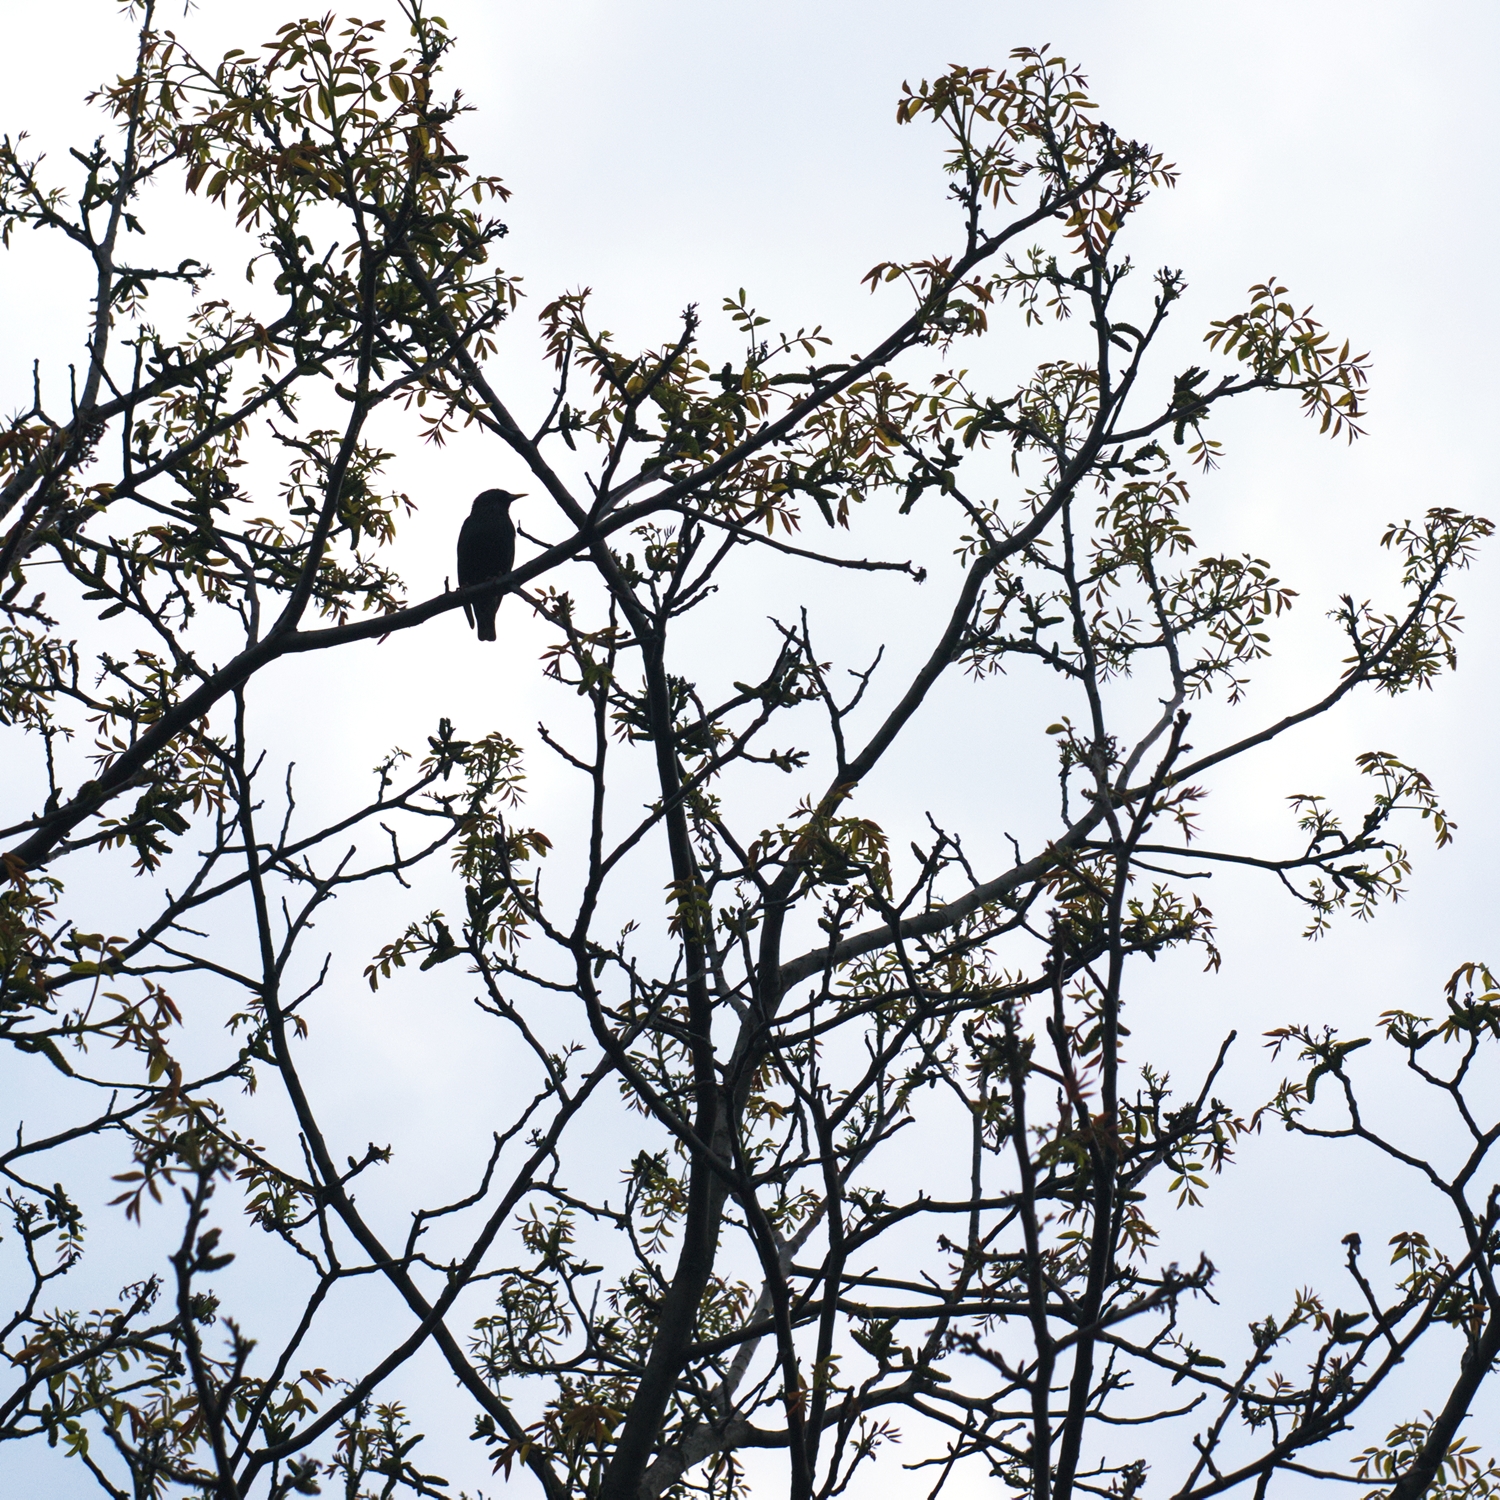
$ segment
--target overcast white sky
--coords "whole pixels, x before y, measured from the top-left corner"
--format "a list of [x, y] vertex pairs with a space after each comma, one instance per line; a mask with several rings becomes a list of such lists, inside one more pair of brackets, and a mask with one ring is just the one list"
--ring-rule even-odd
[[[1332, 642], [1320, 619], [1337, 594], [1390, 590], [1395, 572], [1375, 546], [1384, 524], [1442, 503], [1496, 515], [1492, 459], [1500, 316], [1495, 270], [1500, 10], [1492, 3], [1067, 3], [775, 0], [761, 4], [452, 0], [441, 8], [462, 39], [452, 70], [476, 110], [461, 135], [479, 170], [499, 172], [514, 190], [503, 262], [523, 277], [528, 299], [507, 329], [495, 368], [526, 408], [545, 391], [533, 314], [554, 293], [586, 283], [623, 343], [660, 340], [686, 302], [711, 310], [743, 285], [780, 326], [822, 323], [840, 348], [864, 348], [893, 309], [858, 285], [870, 264], [948, 245], [934, 136], [893, 122], [898, 85], [956, 62], [1003, 64], [1011, 46], [1049, 42], [1087, 70], [1106, 118], [1124, 133], [1152, 141], [1182, 168], [1181, 187], [1152, 201], [1134, 234], [1139, 264], [1182, 266], [1191, 284], [1182, 348], [1188, 351], [1207, 320], [1237, 308], [1249, 283], [1274, 273], [1375, 360], [1369, 436], [1351, 449], [1321, 441], [1289, 402], [1222, 420], [1227, 466], [1200, 486], [1199, 541], [1269, 557], [1302, 597], [1286, 664], [1256, 692], [1266, 717], [1330, 667]], [[1298, 943], [1299, 914], [1274, 893], [1227, 881], [1213, 891], [1227, 947], [1223, 976], [1165, 966], [1155, 1011], [1138, 1028], [1188, 1066], [1231, 1024], [1249, 1039], [1283, 1021], [1316, 1017], [1364, 1027], [1386, 1007], [1433, 1008], [1445, 977], [1465, 958], [1499, 958], [1494, 852], [1500, 833], [1495, 757], [1500, 720], [1500, 560], [1491, 554], [1459, 585], [1468, 621], [1459, 676], [1419, 699], [1364, 703], [1219, 783], [1210, 824], [1226, 838], [1272, 839], [1289, 830], [1279, 797], [1339, 785], [1357, 750], [1389, 748], [1430, 772], [1461, 830], [1456, 848], [1440, 854], [1413, 828], [1417, 867], [1411, 899], [1365, 928], [1344, 922], [1317, 947]], [[97, 133], [82, 94], [128, 62], [129, 30], [106, 0], [7, 7], [0, 129], [25, 129], [55, 157]], [[355, 659], [364, 675], [287, 674], [289, 719], [317, 710], [333, 758], [416, 737], [452, 702], [467, 640], [451, 616]], [[1255, 1204], [1286, 1162], [1278, 1142], [1266, 1142], [1225, 1197], [1237, 1238], [1289, 1283], [1338, 1254], [1337, 1236], [1404, 1207], [1369, 1203], [1370, 1179], [1341, 1169], [1308, 1181], [1304, 1226], [1325, 1248], [1304, 1260], [1265, 1231]], [[0, 271], [0, 400], [23, 399], [34, 354], [60, 380], [81, 315], [76, 278], [25, 244]], [[415, 594], [440, 585], [457, 520], [481, 484], [520, 480], [488, 451], [460, 443], [442, 453], [402, 454], [401, 481], [423, 505], [407, 554]], [[900, 769], [920, 802], [957, 814], [996, 754], [983, 728], [951, 745], [917, 747]], [[296, 10], [267, 2], [210, 3], [168, 23], [206, 53], [260, 42]], [[495, 720], [518, 736], [542, 712], [518, 671], [493, 682]], [[541, 775], [533, 816], [544, 827], [567, 793]], [[1269, 1067], [1250, 1044], [1233, 1079], [1250, 1092]], [[1000, 335], [998, 359], [1044, 356], [1035, 338], [1013, 355]]]

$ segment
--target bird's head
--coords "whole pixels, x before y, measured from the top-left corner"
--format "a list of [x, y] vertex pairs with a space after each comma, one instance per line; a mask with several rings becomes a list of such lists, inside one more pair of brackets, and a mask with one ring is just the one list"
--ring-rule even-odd
[[488, 510], [506, 510], [514, 500], [524, 498], [520, 495], [500, 489], [490, 489], [478, 494], [473, 503], [473, 512], [478, 513]]

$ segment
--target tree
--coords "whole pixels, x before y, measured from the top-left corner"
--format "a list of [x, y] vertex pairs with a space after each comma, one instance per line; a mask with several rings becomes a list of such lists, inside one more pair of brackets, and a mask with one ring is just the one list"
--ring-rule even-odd
[[[471, 174], [438, 75], [452, 38], [412, 0], [409, 41], [393, 52], [378, 22], [295, 21], [263, 49], [203, 63], [144, 7], [133, 70], [97, 95], [112, 120], [70, 197], [16, 137], [0, 153], [2, 231], [59, 235], [96, 277], [89, 338], [65, 415], [37, 399], [3, 431], [5, 726], [43, 791], [7, 816], [1, 937], [4, 1037], [65, 1124], [5, 1150], [11, 1284], [0, 1438], [56, 1443], [110, 1495], [442, 1494], [395, 1392], [411, 1359], [435, 1349], [459, 1383], [492, 1466], [556, 1499], [743, 1491], [750, 1450], [772, 1450], [788, 1494], [829, 1496], [897, 1461], [931, 1470], [932, 1493], [970, 1469], [1039, 1500], [1172, 1486], [1183, 1498], [1323, 1476], [1397, 1496], [1487, 1494], [1496, 1479], [1459, 1430], [1500, 1349], [1499, 1191], [1483, 1185], [1496, 1134], [1471, 1085], [1500, 1029], [1500, 986], [1481, 964], [1457, 970], [1440, 1020], [1388, 1013], [1382, 1038], [1451, 1109], [1466, 1154], [1451, 1172], [1378, 1133], [1360, 1107], [1358, 1038], [1291, 1026], [1274, 1036], [1297, 1070], [1258, 1110], [1218, 1099], [1219, 1059], [1187, 1093], [1122, 1062], [1123, 1012], [1139, 961], [1186, 947], [1219, 964], [1200, 874], [1226, 862], [1262, 869], [1297, 895], [1313, 932], [1397, 894], [1408, 869], [1397, 821], [1451, 831], [1427, 778], [1389, 753], [1362, 754], [1369, 810], [1344, 822], [1321, 796], [1293, 798], [1298, 834], [1280, 855], [1193, 843], [1211, 773], [1360, 693], [1422, 689], [1455, 661], [1452, 584], [1491, 524], [1445, 507], [1384, 531], [1402, 578], [1395, 603], [1338, 602], [1349, 658], [1301, 712], [1244, 727], [1242, 696], [1293, 596], [1261, 559], [1201, 553], [1188, 527], [1189, 478], [1222, 456], [1205, 427], [1225, 401], [1288, 392], [1330, 437], [1359, 435], [1367, 364], [1269, 279], [1207, 332], [1205, 361], [1160, 384], [1158, 340], [1187, 283], [1175, 269], [1142, 278], [1121, 248], [1132, 214], [1174, 175], [1164, 156], [1100, 123], [1077, 70], [1036, 50], [904, 88], [897, 118], [940, 128], [956, 227], [947, 253], [869, 272], [910, 302], [868, 355], [839, 358], [820, 329], [778, 336], [742, 292], [723, 307], [739, 353], [719, 364], [693, 307], [657, 349], [621, 351], [576, 292], [542, 309], [555, 400], [528, 434], [491, 358], [518, 288], [494, 267], [500, 180]], [[552, 633], [541, 666], [572, 718], [531, 745], [576, 774], [586, 819], [575, 847], [524, 824], [520, 726], [441, 720], [422, 759], [386, 754], [367, 798], [308, 809], [264, 751], [255, 693], [288, 655], [340, 651], [515, 592]], [[1390, 1269], [1371, 1269], [1351, 1234], [1345, 1291], [1303, 1291], [1231, 1346], [1196, 1332], [1215, 1268], [1158, 1263], [1156, 1223], [1192, 1204], [1266, 1121], [1310, 1137], [1355, 1137], [1438, 1189], [1454, 1217], [1398, 1236]], [[457, 960], [510, 1058], [464, 1196], [383, 1214], [359, 1197], [394, 1148], [353, 1148], [308, 1068], [330, 992], [405, 985]], [[1050, 683], [1059, 801], [1051, 832], [1000, 865], [977, 866], [972, 832], [936, 825], [902, 851], [870, 790], [893, 747], [939, 715], [938, 684], [967, 673], [998, 695], [1024, 680]], [[376, 424], [407, 410], [437, 443], [465, 432], [526, 467], [551, 529], [505, 578], [409, 602], [394, 559], [409, 498], [389, 491]], [[753, 616], [762, 581], [788, 568], [827, 572], [852, 617], [876, 574], [944, 593], [946, 623], [895, 684], [876, 646], [850, 669], [825, 659], [816, 609], [729, 637], [702, 622]], [[194, 257], [130, 261], [143, 196], [182, 187], [230, 215], [253, 254], [239, 304]], [[174, 1248], [100, 1310], [63, 1307], [104, 1160], [117, 1216], [173, 1225]], [[322, 952], [314, 924], [339, 898], [431, 879], [446, 894], [364, 952]], [[1057, 329], [1057, 355], [999, 397], [960, 372], [958, 353], [1005, 315]], [[306, 1366], [333, 1302], [380, 1286], [400, 1299], [383, 1358], [353, 1369]], [[213, 1289], [234, 1253], [276, 1254], [289, 1332], [256, 1333]], [[1441, 1375], [1393, 1431], [1367, 1417], [1421, 1346]], [[124, 937], [112, 915], [127, 864], [152, 896], [152, 915]], [[905, 1193], [898, 1153], [914, 1137], [933, 1151], [930, 1179]], [[910, 559], [863, 558], [860, 530], [910, 537]], [[287, 1129], [257, 1142], [244, 1119], [273, 1096]], [[1188, 730], [1211, 696], [1226, 706], [1199, 747]], [[1353, 1432], [1369, 1444], [1356, 1471], [1329, 1442]], [[172, 286], [191, 311], [152, 319]]]

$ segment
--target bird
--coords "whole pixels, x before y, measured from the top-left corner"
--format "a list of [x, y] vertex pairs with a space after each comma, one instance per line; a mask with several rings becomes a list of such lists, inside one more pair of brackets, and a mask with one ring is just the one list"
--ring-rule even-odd
[[[501, 577], [513, 570], [515, 550], [515, 528], [509, 513], [510, 503], [522, 497], [500, 489], [488, 489], [476, 497], [460, 531], [457, 546], [457, 581], [460, 589]], [[496, 640], [495, 622], [501, 596], [497, 594], [464, 604], [465, 616], [481, 641]]]

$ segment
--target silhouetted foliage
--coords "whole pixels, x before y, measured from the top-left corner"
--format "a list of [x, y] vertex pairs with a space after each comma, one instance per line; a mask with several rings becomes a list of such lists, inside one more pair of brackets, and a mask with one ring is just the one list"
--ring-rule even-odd
[[[1295, 1072], [1259, 1110], [1218, 1098], [1219, 1060], [1185, 1090], [1120, 1050], [1138, 961], [1188, 946], [1219, 963], [1198, 873], [1232, 861], [1283, 882], [1318, 932], [1343, 908], [1364, 916], [1401, 887], [1400, 819], [1450, 830], [1426, 777], [1386, 752], [1362, 755], [1369, 809], [1342, 819], [1322, 797], [1298, 795], [1279, 855], [1191, 842], [1212, 773], [1359, 692], [1424, 688], [1454, 662], [1452, 584], [1490, 523], [1443, 507], [1384, 531], [1401, 580], [1389, 603], [1337, 603], [1348, 659], [1297, 714], [1189, 743], [1195, 704], [1240, 700], [1293, 596], [1262, 559], [1201, 551], [1189, 527], [1189, 478], [1222, 456], [1208, 426], [1225, 401], [1282, 392], [1334, 438], [1360, 433], [1367, 363], [1270, 279], [1207, 331], [1204, 363], [1170, 377], [1154, 351], [1186, 285], [1176, 269], [1143, 276], [1120, 249], [1133, 213], [1174, 175], [1164, 156], [1102, 124], [1076, 69], [1034, 50], [903, 89], [898, 119], [939, 129], [953, 210], [947, 252], [868, 273], [906, 303], [868, 355], [840, 358], [821, 329], [776, 336], [742, 291], [722, 309], [742, 352], [715, 368], [693, 308], [657, 349], [621, 350], [574, 292], [542, 309], [556, 399], [534, 432], [522, 428], [491, 355], [519, 291], [495, 266], [501, 182], [471, 172], [438, 71], [452, 39], [412, 0], [401, 45], [374, 22], [294, 21], [264, 47], [205, 64], [144, 9], [133, 70], [97, 95], [111, 122], [67, 189], [13, 137], [0, 152], [0, 226], [42, 232], [93, 267], [93, 317], [67, 411], [36, 401], [0, 432], [6, 758], [46, 779], [35, 810], [8, 812], [0, 918], [0, 1027], [53, 1126], [0, 1152], [10, 1216], [0, 1438], [57, 1444], [111, 1496], [445, 1495], [397, 1397], [408, 1360], [431, 1347], [451, 1369], [494, 1470], [555, 1500], [743, 1492], [747, 1452], [780, 1455], [775, 1488], [801, 1500], [915, 1465], [933, 1495], [968, 1469], [1037, 1500], [1164, 1491], [1186, 1500], [1326, 1476], [1399, 1497], [1489, 1494], [1496, 1477], [1458, 1431], [1500, 1348], [1494, 1125], [1473, 1085], [1500, 1032], [1500, 986], [1478, 965], [1456, 974], [1441, 1020], [1392, 1012], [1379, 1036], [1441, 1100], [1467, 1153], [1451, 1173], [1378, 1133], [1360, 1111], [1358, 1039], [1295, 1026], [1273, 1036]], [[584, 717], [535, 741], [578, 786], [584, 833], [567, 845], [524, 823], [523, 726], [443, 719], [419, 760], [393, 751], [345, 806], [301, 806], [291, 770], [269, 763], [249, 690], [292, 654], [337, 653], [506, 593], [551, 631], [539, 670]], [[1346, 1287], [1299, 1291], [1236, 1342], [1194, 1332], [1215, 1267], [1159, 1263], [1158, 1232], [1266, 1121], [1310, 1137], [1355, 1136], [1440, 1193], [1452, 1215], [1398, 1236], [1380, 1268], [1348, 1237]], [[355, 1145], [304, 1065], [329, 993], [399, 983], [458, 961], [496, 1031], [491, 1134], [451, 1146], [481, 1164], [460, 1201], [414, 1202], [401, 1222], [356, 1195], [400, 1145]], [[973, 787], [974, 822], [897, 847], [872, 781], [898, 741], [971, 731], [942, 718], [934, 689], [957, 674], [1002, 697], [1024, 672], [1053, 684], [1058, 805], [1048, 833], [985, 865], [1021, 789], [1003, 765]], [[502, 577], [411, 603], [392, 559], [404, 515], [446, 497], [392, 493], [376, 426], [394, 402], [440, 442], [463, 430], [529, 474], [524, 557]], [[253, 256], [241, 304], [193, 257], [138, 263], [140, 195], [180, 188], [230, 215]], [[120, 1216], [179, 1226], [162, 1262], [125, 1266], [113, 1306], [67, 1310], [103, 1162]], [[762, 584], [779, 569], [837, 577], [839, 608], [871, 637], [852, 672], [826, 659], [814, 610], [763, 628]], [[1017, 389], [990, 395], [963, 372], [959, 350], [1012, 317], [1037, 326], [1074, 316], [1067, 338]], [[377, 1364], [304, 1368], [331, 1300], [382, 1286], [400, 1299]], [[249, 1216], [294, 1313], [290, 1337], [260, 1335], [213, 1291]], [[441, 909], [409, 912], [362, 951], [310, 952], [323, 909], [354, 892], [384, 922], [420, 868], [448, 864]], [[901, 683], [877, 654], [891, 584], [943, 594], [945, 620]], [[1365, 1413], [1421, 1343], [1442, 1372], [1393, 1433]], [[954, 559], [940, 568], [859, 556], [875, 513]], [[285, 1137], [257, 1143], [242, 1122], [247, 1089], [280, 1099]], [[127, 865], [156, 905], [129, 935], [112, 905]], [[191, 313], [151, 320], [166, 283]], [[931, 1165], [911, 1187], [908, 1140]]]

